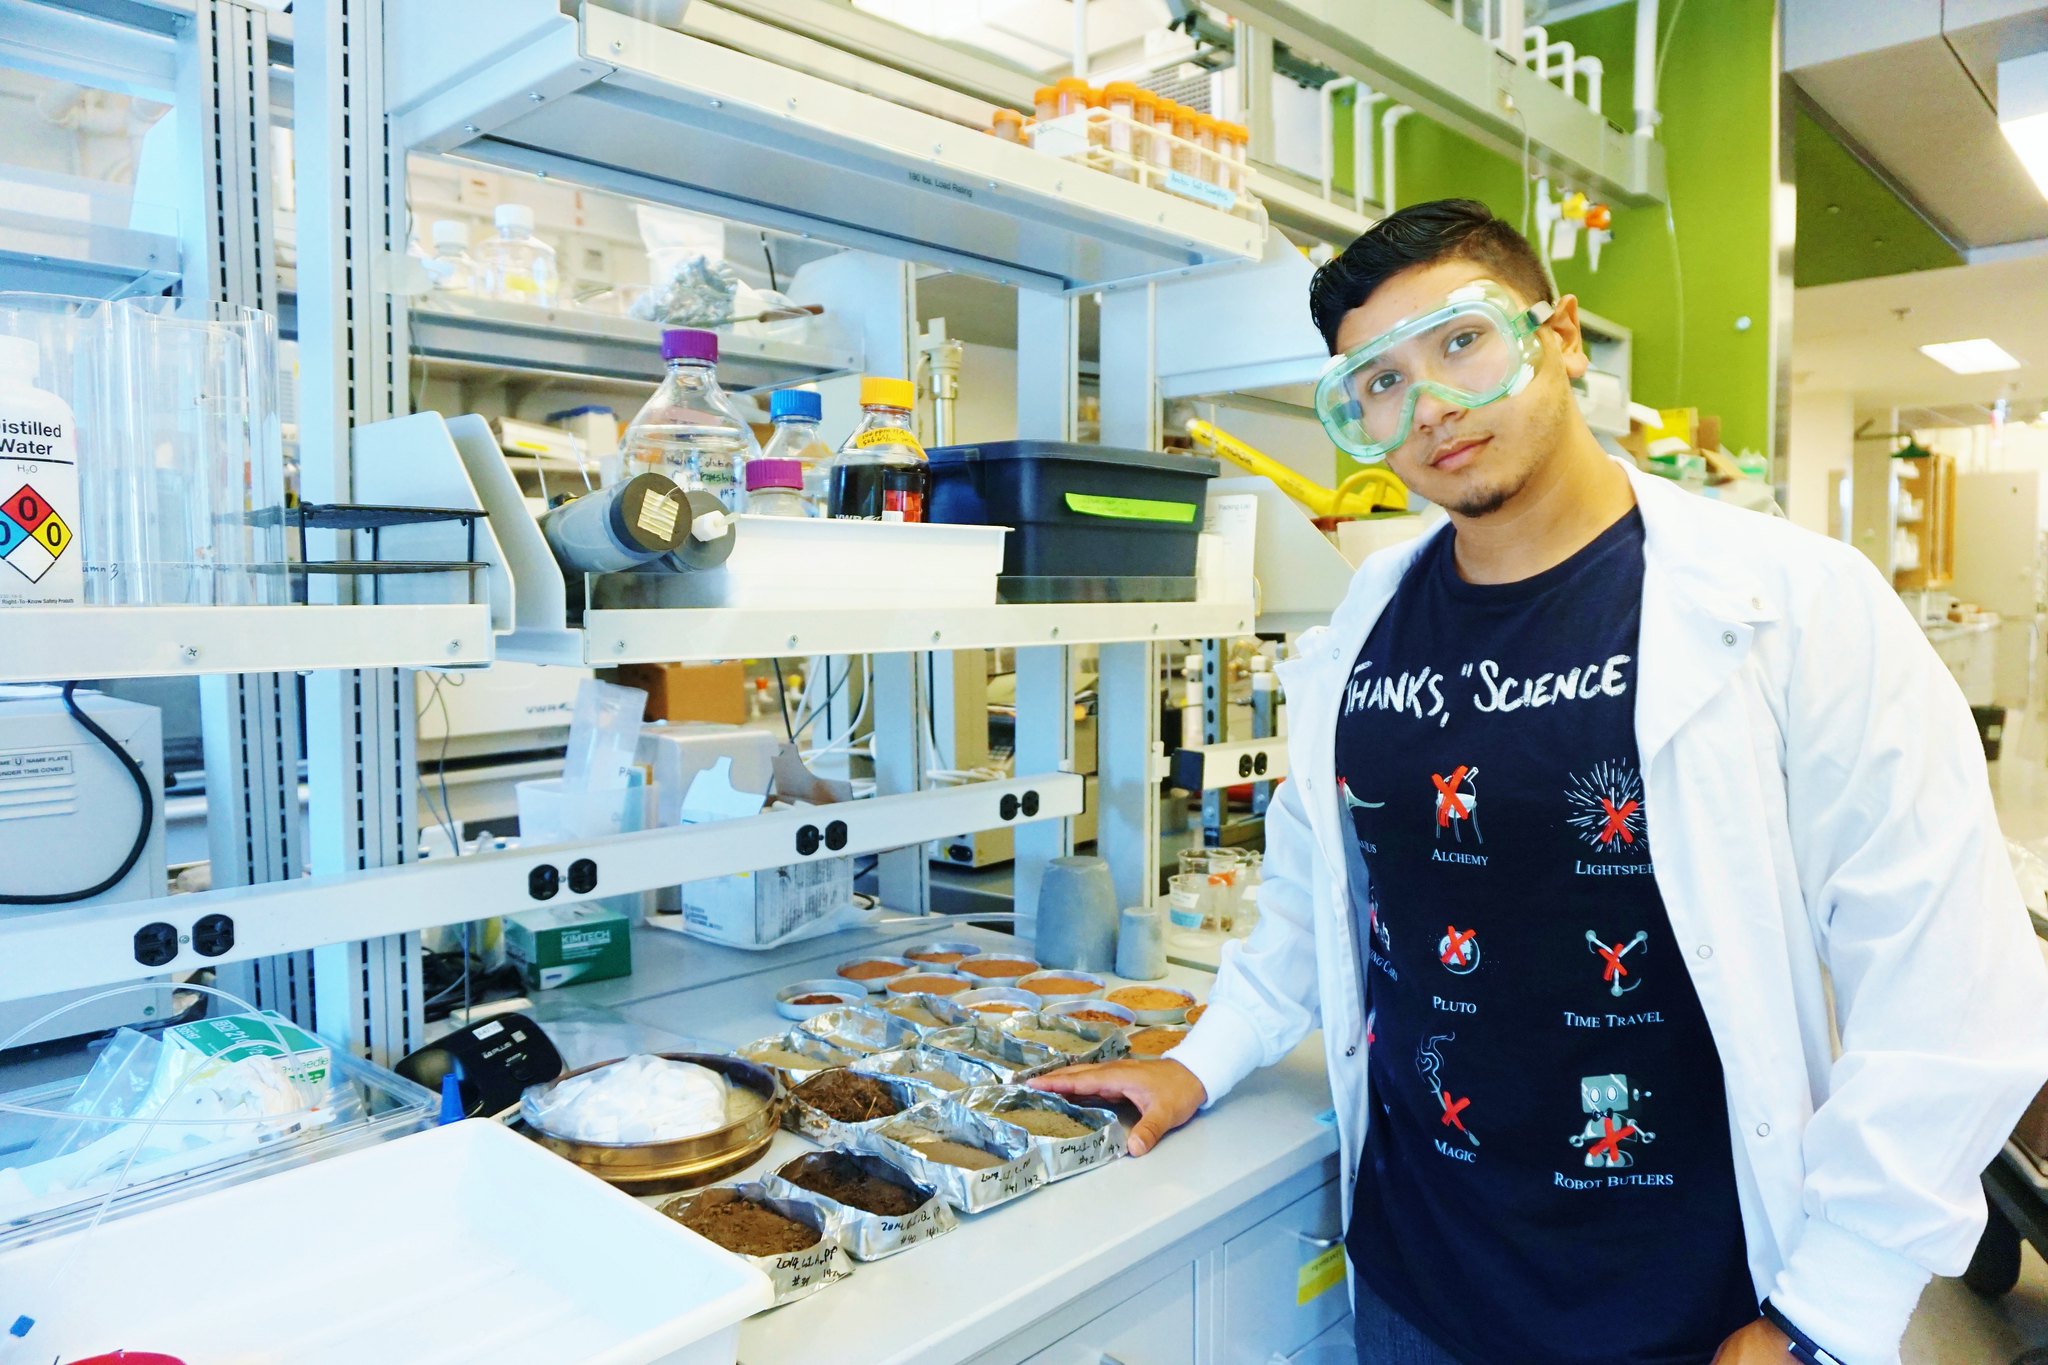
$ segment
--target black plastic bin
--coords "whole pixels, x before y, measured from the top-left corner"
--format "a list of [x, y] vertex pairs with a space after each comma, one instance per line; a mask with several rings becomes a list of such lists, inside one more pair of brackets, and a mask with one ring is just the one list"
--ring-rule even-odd
[[1006, 601], [1183, 601], [1195, 599], [1198, 539], [1203, 525], [1208, 482], [1221, 470], [1217, 460], [1205, 457], [1050, 441], [1023, 440], [937, 448], [928, 452], [933, 478], [929, 519], [937, 522], [1010, 526], [998, 594]]

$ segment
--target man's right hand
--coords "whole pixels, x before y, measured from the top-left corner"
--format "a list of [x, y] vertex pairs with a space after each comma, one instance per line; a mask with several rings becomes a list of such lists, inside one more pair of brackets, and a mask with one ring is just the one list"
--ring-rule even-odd
[[1139, 1109], [1141, 1118], [1131, 1131], [1128, 1147], [1131, 1156], [1142, 1156], [1169, 1131], [1189, 1121], [1207, 1100], [1206, 1089], [1190, 1070], [1175, 1060], [1128, 1060], [1072, 1066], [1034, 1078], [1028, 1084], [1033, 1088], [1079, 1100], [1094, 1097], [1128, 1100]]

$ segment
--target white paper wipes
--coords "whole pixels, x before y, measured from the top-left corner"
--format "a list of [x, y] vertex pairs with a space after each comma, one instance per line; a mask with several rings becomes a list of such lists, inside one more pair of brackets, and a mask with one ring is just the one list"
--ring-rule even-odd
[[633, 1056], [526, 1097], [526, 1117], [551, 1135], [583, 1141], [609, 1143], [664, 1141], [693, 1137], [726, 1125], [728, 1081], [718, 1073], [694, 1064], [644, 1054]]

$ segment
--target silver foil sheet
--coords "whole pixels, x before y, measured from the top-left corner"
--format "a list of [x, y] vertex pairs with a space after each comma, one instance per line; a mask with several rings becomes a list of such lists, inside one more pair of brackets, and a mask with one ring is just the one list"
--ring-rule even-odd
[[922, 1041], [924, 1046], [962, 1055], [993, 1069], [1004, 1083], [1016, 1082], [1071, 1064], [1066, 1055], [1052, 1048], [1012, 1037], [993, 1024], [983, 1020], [974, 1025], [927, 1034]]
[[[953, 1230], [959, 1225], [956, 1214], [936, 1188], [918, 1184], [912, 1176], [882, 1156], [864, 1152], [838, 1151], [805, 1154], [761, 1179], [764, 1188], [818, 1203], [833, 1219], [842, 1243], [855, 1259], [876, 1261]], [[845, 1204], [799, 1184], [790, 1176], [806, 1166], [850, 1160], [868, 1173], [910, 1190], [922, 1200], [917, 1208], [903, 1215], [879, 1214]]]
[[[913, 1019], [904, 1019], [922, 1035], [940, 1029], [969, 1026], [982, 1017], [944, 996], [920, 993], [905, 997], [896, 997], [897, 1001], [913, 1001], [940, 1022], [936, 1025], [927, 1025]], [[884, 1006], [876, 1007], [896, 1018], [905, 1018]]]
[[660, 1205], [660, 1211], [680, 1221], [681, 1213], [700, 1201], [727, 1202], [741, 1198], [760, 1204], [783, 1216], [819, 1230], [820, 1242], [805, 1250], [769, 1256], [740, 1255], [768, 1275], [775, 1291], [771, 1307], [801, 1299], [852, 1274], [853, 1268], [833, 1217], [824, 1204], [805, 1192], [776, 1190], [761, 1182], [748, 1182], [736, 1185], [711, 1187], [695, 1194], [682, 1196]]
[[755, 1040], [735, 1049], [735, 1055], [748, 1060], [756, 1060], [755, 1054], [765, 1049], [777, 1049], [813, 1059], [816, 1065], [802, 1070], [770, 1061], [756, 1062], [777, 1072], [787, 1087], [820, 1070], [847, 1065], [858, 1060], [861, 1054], [841, 1050], [815, 1035], [796, 1029], [792, 1029], [783, 1034]]
[[[860, 1150], [883, 1157], [923, 1185], [934, 1187], [956, 1211], [978, 1213], [1016, 1199], [1045, 1183], [1042, 1158], [1024, 1131], [953, 1101], [937, 1100], [924, 1103], [886, 1123], [874, 1125], [862, 1134]], [[951, 1141], [978, 1148], [1003, 1159], [1000, 1164], [979, 1171], [927, 1159], [915, 1145], [891, 1138], [889, 1131], [904, 1125], [916, 1125]]]
[[[1009, 1016], [998, 1024], [998, 1032], [1026, 1043], [1049, 1047], [1061, 1053], [1069, 1065], [1113, 1060], [1126, 1056], [1128, 1052], [1122, 1029], [1115, 1025], [1091, 1022], [1042, 1011]], [[1033, 1030], [1063, 1036], [1060, 1044], [1020, 1036], [1021, 1030]]]
[[[805, 1100], [801, 1093], [804, 1085], [815, 1078], [815, 1074], [790, 1090], [782, 1121], [784, 1127], [824, 1145], [850, 1148], [856, 1145], [862, 1131], [894, 1118], [897, 1114], [881, 1115], [874, 1119], [852, 1122], [835, 1119]], [[883, 1075], [871, 1077], [890, 1091], [899, 1104], [899, 1114], [928, 1101], [934, 1096], [928, 1087], [900, 1077]]]
[[[923, 1046], [870, 1055], [853, 1064], [850, 1069], [874, 1075], [896, 1076], [921, 1089], [926, 1098], [955, 1098], [971, 1088], [1000, 1083], [995, 1068], [960, 1054]], [[958, 1086], [944, 1087], [912, 1073], [942, 1073], [957, 1080]]]
[[916, 1045], [922, 1030], [908, 1021], [871, 1007], [848, 1007], [823, 1011], [798, 1025], [801, 1031], [823, 1039], [841, 1050], [862, 1055]]
[[1015, 1124], [1004, 1124], [1025, 1135], [1039, 1155], [1048, 1183], [1103, 1165], [1127, 1153], [1127, 1134], [1121, 1120], [1110, 1110], [1079, 1105], [1052, 1094], [1015, 1086], [977, 1088], [962, 1098], [967, 1106], [1001, 1122], [1005, 1115], [1025, 1108], [1056, 1112], [1090, 1128], [1089, 1135], [1059, 1138], [1034, 1136]]

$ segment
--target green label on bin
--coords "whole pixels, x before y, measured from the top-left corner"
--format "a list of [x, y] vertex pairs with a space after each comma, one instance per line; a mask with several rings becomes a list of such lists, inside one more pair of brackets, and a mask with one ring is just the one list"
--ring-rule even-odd
[[1071, 511], [1083, 515], [1143, 521], [1188, 524], [1194, 523], [1197, 508], [1193, 503], [1070, 493], [1064, 494], [1066, 505]]

